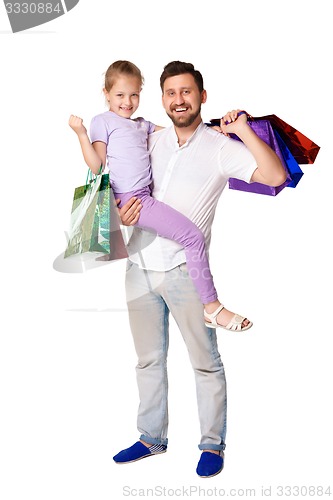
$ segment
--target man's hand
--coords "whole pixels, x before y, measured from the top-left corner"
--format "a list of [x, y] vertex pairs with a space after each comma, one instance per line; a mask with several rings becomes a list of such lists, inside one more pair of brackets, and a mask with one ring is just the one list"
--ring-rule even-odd
[[257, 163], [257, 167], [252, 174], [250, 182], [258, 182], [270, 186], [279, 186], [284, 183], [287, 177], [286, 171], [279, 158], [270, 146], [263, 141], [247, 124], [247, 118], [249, 115], [244, 111], [238, 110], [234, 110], [227, 113], [221, 120], [220, 125], [223, 133], [228, 136], [230, 132], [236, 134], [245, 145], [249, 149]]
[[235, 133], [237, 136], [239, 131], [243, 129], [246, 124], [247, 120], [247, 114], [238, 109], [239, 110], [233, 110], [227, 113], [221, 118], [220, 125], [221, 130], [224, 135], [229, 136], [230, 133]]
[[74, 131], [78, 135], [82, 135], [87, 134], [87, 130], [83, 124], [83, 119], [74, 115], [71, 115], [69, 119], [69, 125]]
[[[118, 209], [122, 225], [127, 226], [132, 226], [136, 224], [139, 219], [140, 211], [142, 207], [141, 200], [136, 198], [137, 197], [132, 197], [128, 202]], [[120, 202], [120, 199], [116, 199], [117, 206]]]
[[209, 127], [219, 132], [220, 133], [222, 133], [222, 130], [220, 126], [211, 126], [213, 127]]

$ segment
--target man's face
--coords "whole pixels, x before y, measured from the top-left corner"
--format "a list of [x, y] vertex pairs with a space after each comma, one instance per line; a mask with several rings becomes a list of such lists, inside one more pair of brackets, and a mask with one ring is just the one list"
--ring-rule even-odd
[[200, 93], [196, 83], [192, 75], [187, 73], [167, 78], [164, 83], [163, 89], [162, 102], [166, 112], [173, 122], [176, 127], [187, 127], [192, 125], [197, 119], [198, 123], [201, 119], [200, 114], [202, 103], [206, 102], [206, 90]]

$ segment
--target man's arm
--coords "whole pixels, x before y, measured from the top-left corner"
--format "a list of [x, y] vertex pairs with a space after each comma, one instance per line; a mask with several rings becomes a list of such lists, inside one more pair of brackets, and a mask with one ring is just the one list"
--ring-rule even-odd
[[247, 147], [254, 157], [257, 164], [257, 169], [252, 173], [251, 182], [257, 182], [271, 186], [280, 186], [287, 179], [287, 174], [280, 160], [274, 151], [263, 141], [259, 138], [247, 123], [247, 117], [245, 113], [238, 116], [239, 110], [235, 110], [226, 114], [221, 120], [221, 131], [226, 135], [232, 133], [236, 134]]

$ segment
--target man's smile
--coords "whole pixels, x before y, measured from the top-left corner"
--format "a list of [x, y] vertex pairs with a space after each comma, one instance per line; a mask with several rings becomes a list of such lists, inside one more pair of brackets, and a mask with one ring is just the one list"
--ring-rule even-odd
[[188, 112], [189, 107], [185, 106], [181, 106], [177, 107], [173, 107], [172, 110], [172, 111], [178, 113], [176, 114], [181, 114], [186, 112], [187, 110]]

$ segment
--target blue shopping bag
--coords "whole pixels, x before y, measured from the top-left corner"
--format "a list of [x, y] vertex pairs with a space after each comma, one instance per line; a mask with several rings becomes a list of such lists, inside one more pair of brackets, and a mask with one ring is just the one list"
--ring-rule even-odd
[[294, 157], [291, 153], [289, 149], [277, 131], [275, 129], [274, 133], [284, 160], [289, 174], [290, 181], [287, 185], [287, 187], [291, 187], [295, 188], [302, 177], [303, 176], [303, 172]]

